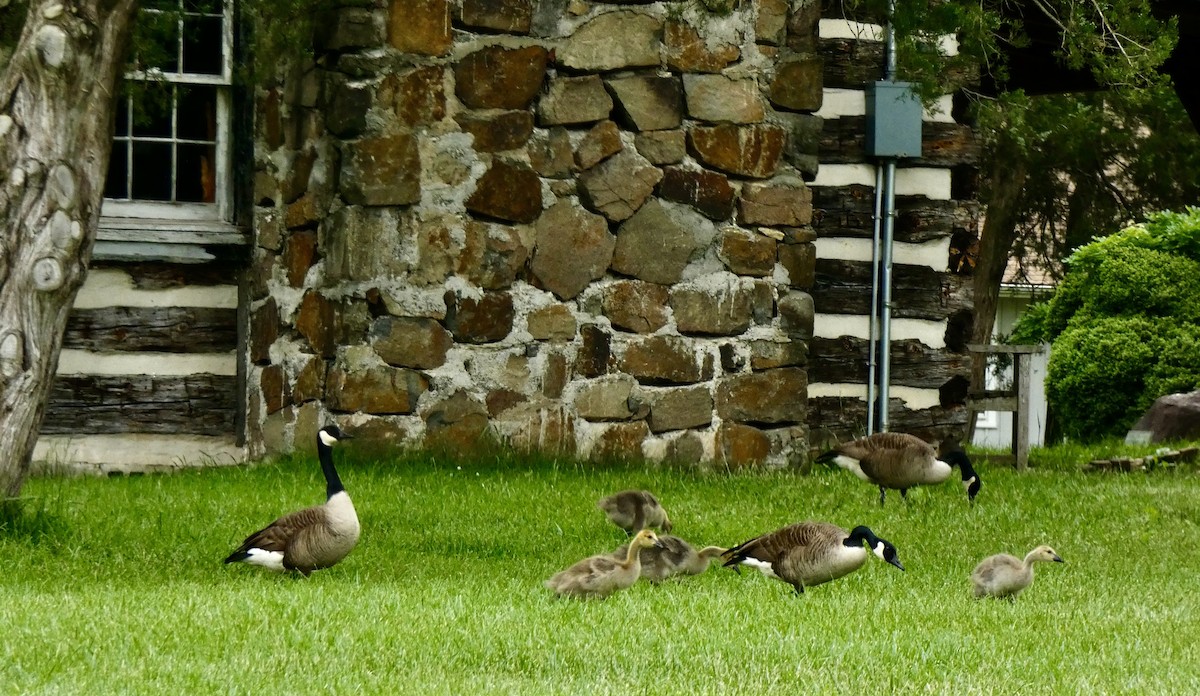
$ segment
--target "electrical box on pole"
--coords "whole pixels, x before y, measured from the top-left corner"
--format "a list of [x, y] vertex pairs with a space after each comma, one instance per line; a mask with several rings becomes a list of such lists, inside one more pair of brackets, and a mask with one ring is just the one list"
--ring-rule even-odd
[[866, 151], [869, 156], [888, 158], [912, 158], [921, 156], [921, 136], [923, 108], [910, 82], [877, 81], [867, 86], [866, 95], [866, 118], [867, 122]]

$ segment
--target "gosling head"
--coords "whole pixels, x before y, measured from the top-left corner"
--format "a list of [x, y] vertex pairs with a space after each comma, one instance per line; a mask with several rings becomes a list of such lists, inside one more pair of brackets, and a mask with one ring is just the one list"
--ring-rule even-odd
[[653, 547], [664, 548], [664, 544], [659, 539], [656, 533], [650, 529], [642, 529], [637, 533], [630, 545], [636, 548], [644, 548]]
[[906, 570], [898, 558], [898, 553], [894, 545], [874, 534], [868, 527], [860, 525], [853, 530], [849, 539], [861, 543], [865, 541], [877, 557], [902, 571]]
[[981, 481], [978, 475], [965, 452], [961, 450], [952, 450], [942, 453], [941, 460], [953, 467], [957, 466], [960, 470], [962, 484], [968, 496], [969, 502], [973, 504], [975, 498], [981, 489]]
[[330, 424], [325, 426], [318, 431], [318, 440], [327, 447], [331, 447], [339, 441], [346, 439], [352, 439], [351, 435], [340, 430], [336, 424]]
[[1035, 548], [1028, 556], [1031, 561], [1038, 561], [1064, 563], [1063, 559], [1048, 545], [1042, 545]]

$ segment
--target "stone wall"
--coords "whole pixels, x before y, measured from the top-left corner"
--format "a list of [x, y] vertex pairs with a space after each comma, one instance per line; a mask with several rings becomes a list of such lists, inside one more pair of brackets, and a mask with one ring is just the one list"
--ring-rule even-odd
[[249, 286], [248, 434], [252, 454], [290, 450], [331, 416], [381, 445], [466, 445], [487, 432], [522, 446], [586, 456], [781, 464], [805, 460], [809, 445], [809, 375], [819, 270], [811, 182], [817, 177], [827, 59], [821, 55], [820, 0], [752, 0], [725, 12], [713, 2], [592, 4], [575, 0], [394, 0], [348, 3], [325, 25], [318, 62], [259, 95], [256, 106], [254, 250]]

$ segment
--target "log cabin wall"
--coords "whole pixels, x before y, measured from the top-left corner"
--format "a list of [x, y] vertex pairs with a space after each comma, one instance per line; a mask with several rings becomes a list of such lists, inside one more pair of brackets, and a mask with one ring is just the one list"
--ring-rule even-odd
[[57, 373], [34, 458], [42, 468], [108, 473], [244, 462], [245, 449], [241, 436], [244, 398], [239, 377], [239, 279], [245, 263], [223, 259], [207, 263], [170, 263], [155, 261], [110, 261], [102, 257], [92, 264], [69, 319]]

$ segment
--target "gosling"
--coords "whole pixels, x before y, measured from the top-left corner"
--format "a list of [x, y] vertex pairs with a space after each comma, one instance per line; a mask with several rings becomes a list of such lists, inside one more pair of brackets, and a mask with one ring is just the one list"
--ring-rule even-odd
[[903, 571], [896, 548], [889, 542], [878, 537], [867, 526], [857, 526], [850, 532], [830, 523], [810, 521], [791, 525], [742, 543], [723, 554], [724, 566], [735, 568], [741, 563], [758, 569], [766, 576], [791, 584], [797, 595], [804, 594], [805, 588], [825, 583], [842, 577], [860, 568], [867, 560], [866, 543], [877, 557]]
[[1038, 561], [1064, 563], [1063, 559], [1049, 546], [1041, 545], [1029, 552], [1023, 561], [1013, 556], [1006, 554], [993, 555], [981, 561], [971, 574], [975, 598], [989, 597], [1013, 599], [1032, 584], [1034, 578], [1033, 563]]
[[961, 481], [971, 505], [981, 489], [981, 481], [965, 452], [957, 449], [944, 452], [941, 460], [932, 445], [911, 434], [890, 432], [882, 432], [839, 444], [832, 450], [817, 457], [817, 462], [831, 462], [850, 471], [863, 480], [878, 486], [880, 493], [880, 505], [884, 506], [886, 489], [899, 490], [902, 498], [906, 498], [907, 490], [917, 485], [939, 484], [948, 479], [955, 465], [960, 469]]
[[596, 555], [586, 558], [555, 574], [544, 583], [546, 587], [554, 591], [559, 597], [590, 598], [605, 598], [617, 591], [626, 589], [634, 584], [641, 574], [640, 550], [660, 544], [657, 536], [653, 530], [644, 529], [638, 532], [631, 541], [624, 560], [618, 560], [607, 554]]
[[604, 511], [608, 519], [631, 535], [647, 527], [655, 527], [664, 532], [671, 532], [672, 525], [666, 512], [653, 494], [647, 491], [627, 490], [604, 497], [597, 502], [597, 507]]
[[[702, 574], [708, 569], [711, 560], [723, 554], [728, 549], [718, 546], [706, 546], [698, 551], [687, 542], [679, 537], [670, 535], [659, 535], [659, 545], [642, 549], [640, 553], [641, 571], [641, 578], [653, 583], [658, 583], [675, 576], [689, 576]], [[628, 551], [628, 544], [624, 544], [614, 551], [612, 556], [617, 559], [625, 558]]]

